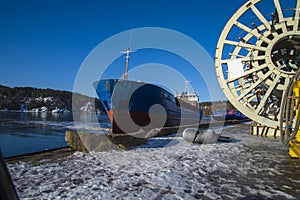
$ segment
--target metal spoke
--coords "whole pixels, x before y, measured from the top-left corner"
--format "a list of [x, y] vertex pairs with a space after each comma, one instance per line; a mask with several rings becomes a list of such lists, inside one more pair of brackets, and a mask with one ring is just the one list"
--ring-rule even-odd
[[289, 66], [294, 69], [297, 70], [299, 67], [295, 64], [290, 64]]
[[277, 76], [273, 82], [273, 83], [268, 89], [265, 95], [264, 94], [264, 98], [261, 101], [259, 105], [258, 105], [256, 110], [255, 113], [258, 114], [262, 111], [261, 110], [265, 104], [267, 100], [270, 96], [276, 85], [277, 85], [280, 78], [280, 75], [277, 75]]
[[270, 39], [267, 38], [258, 32], [258, 30], [254, 30], [248, 27], [241, 23], [236, 21], [235, 24], [238, 27], [252, 35], [258, 38], [258, 39], [262, 39], [264, 41], [268, 43], [270, 42]]
[[241, 100], [243, 98], [255, 88], [260, 84], [274, 72], [272, 71], [270, 71], [267, 73], [261, 78], [257, 81], [249, 88], [242, 94], [239, 96], [238, 100]]
[[284, 19], [283, 14], [279, 0], [274, 0], [274, 3], [277, 11], [278, 17], [279, 22], [281, 23], [283, 20]]
[[253, 5], [251, 7], [252, 10], [259, 19], [264, 25], [268, 30], [271, 30], [270, 24], [269, 23], [266, 19], [257, 8]]
[[[247, 98], [247, 103], [248, 103], [254, 100], [257, 96], [254, 94], [251, 96], [249, 96], [248, 100]], [[249, 105], [251, 105], [250, 103]]]
[[284, 19], [283, 14], [279, 0], [274, 0], [274, 2], [278, 16], [279, 23], [284, 24], [282, 25], [283, 33], [285, 33], [287, 32], [286, 24], [284, 23]]
[[[253, 74], [255, 72], [262, 70], [262, 69], [267, 67], [266, 63], [265, 65], [262, 65], [256, 68], [254, 68], [250, 70], [245, 71], [244, 76], [247, 76]], [[240, 77], [237, 78], [229, 79], [225, 82], [229, 83], [234, 81], [240, 78]]]
[[296, 5], [294, 19], [295, 19], [294, 22], [295, 22], [293, 27], [293, 31], [296, 32], [298, 29], [299, 22], [300, 8], [300, 1], [298, 0]]
[[257, 50], [266, 51], [266, 48], [265, 47], [261, 47], [250, 44], [248, 44], [246, 43], [233, 41], [227, 40], [224, 41], [225, 44], [229, 44], [234, 46], [241, 47], [251, 50], [253, 49]]
[[242, 58], [242, 61], [245, 62], [250, 62], [254, 61], [263, 60], [265, 59], [265, 56], [256, 56], [252, 57], [246, 57]]

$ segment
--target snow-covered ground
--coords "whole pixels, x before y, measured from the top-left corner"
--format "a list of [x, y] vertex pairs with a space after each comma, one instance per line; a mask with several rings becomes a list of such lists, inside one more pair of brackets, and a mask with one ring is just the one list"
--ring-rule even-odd
[[[44, 160], [38, 165], [31, 163], [20, 162], [13, 164], [7, 164], [21, 199], [241, 199], [259, 199], [263, 198], [282, 199], [296, 199], [300, 197], [300, 160], [292, 159], [288, 156], [287, 149], [279, 139], [260, 137], [249, 135], [249, 125], [236, 125], [223, 128], [222, 134], [231, 136], [233, 142], [202, 145], [192, 144], [185, 141], [178, 135], [151, 139], [147, 144], [122, 153], [117, 151], [96, 153], [83, 153], [77, 152], [68, 157], [61, 158], [55, 161]], [[221, 128], [215, 131], [221, 132]]]

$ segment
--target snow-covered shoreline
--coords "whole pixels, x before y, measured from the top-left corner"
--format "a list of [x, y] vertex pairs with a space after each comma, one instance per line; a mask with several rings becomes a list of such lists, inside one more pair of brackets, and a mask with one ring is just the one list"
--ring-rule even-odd
[[88, 154], [76, 152], [70, 156], [61, 158], [54, 161], [44, 160], [38, 165], [28, 162], [20, 162], [7, 164], [21, 199], [221, 199], [256, 198], [297, 199], [300, 195], [300, 190], [295, 188], [300, 182], [300, 161], [289, 158], [286, 147], [282, 145], [280, 139], [257, 137], [249, 134], [249, 126], [242, 125], [224, 127], [222, 134], [232, 136], [232, 142], [203, 145], [196, 145], [184, 141], [180, 135], [156, 138], [151, 139], [147, 145], [140, 146], [129, 151], [121, 152], [116, 151], [95, 153]]

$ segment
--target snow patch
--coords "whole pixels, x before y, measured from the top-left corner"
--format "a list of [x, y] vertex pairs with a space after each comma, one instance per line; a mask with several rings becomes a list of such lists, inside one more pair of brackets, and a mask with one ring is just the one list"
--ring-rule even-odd
[[39, 165], [21, 162], [8, 165], [11, 174], [21, 199], [150, 199], [232, 199], [245, 198], [260, 199], [264, 198], [279, 199], [294, 199], [300, 197], [300, 191], [295, 188], [298, 180], [300, 161], [292, 165], [286, 147], [281, 144], [279, 139], [264, 138], [249, 135], [249, 126], [227, 126], [222, 130], [215, 130], [234, 138], [233, 142], [201, 145], [184, 141], [182, 137], [175, 135], [150, 139], [147, 145], [140, 146], [128, 151], [123, 152], [117, 151], [84, 153], [76, 152], [71, 156], [52, 161], [43, 160]]

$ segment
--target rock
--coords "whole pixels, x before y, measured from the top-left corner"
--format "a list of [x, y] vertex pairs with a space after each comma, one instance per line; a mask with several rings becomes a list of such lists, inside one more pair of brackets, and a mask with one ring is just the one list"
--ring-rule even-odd
[[84, 152], [88, 152], [88, 151], [77, 133], [77, 132], [71, 130], [67, 130], [69, 131], [66, 131], [65, 136], [65, 140], [71, 148], [76, 150], [79, 151]]
[[65, 139], [71, 148], [78, 151], [85, 152], [95, 151], [97, 152], [113, 150], [125, 150], [133, 146], [144, 144], [147, 142], [147, 139], [144, 137], [142, 132], [133, 133], [129, 134], [116, 134], [110, 133], [108, 134], [91, 132], [87, 131], [78, 131], [70, 130], [66, 131]]

